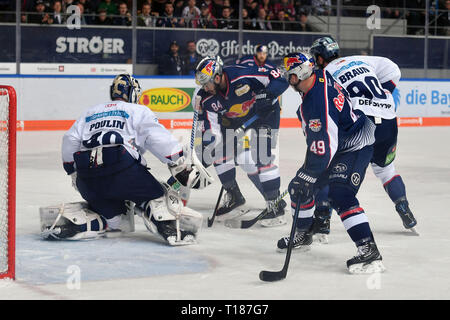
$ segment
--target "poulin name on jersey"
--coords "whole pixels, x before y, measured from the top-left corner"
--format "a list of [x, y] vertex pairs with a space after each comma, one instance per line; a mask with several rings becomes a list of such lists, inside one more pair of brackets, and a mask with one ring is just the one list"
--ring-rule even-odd
[[125, 122], [117, 120], [101, 120], [103, 121], [99, 121], [90, 125], [90, 127], [89, 131], [91, 131], [95, 129], [104, 128], [102, 127], [113, 128], [117, 128], [124, 129], [125, 123]]

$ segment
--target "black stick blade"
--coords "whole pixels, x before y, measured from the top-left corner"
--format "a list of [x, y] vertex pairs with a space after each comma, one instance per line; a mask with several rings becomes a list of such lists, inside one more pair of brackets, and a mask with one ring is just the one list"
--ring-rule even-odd
[[273, 282], [282, 280], [286, 278], [286, 274], [288, 273], [283, 270], [280, 271], [261, 271], [259, 275], [260, 280], [262, 281], [269, 282]]

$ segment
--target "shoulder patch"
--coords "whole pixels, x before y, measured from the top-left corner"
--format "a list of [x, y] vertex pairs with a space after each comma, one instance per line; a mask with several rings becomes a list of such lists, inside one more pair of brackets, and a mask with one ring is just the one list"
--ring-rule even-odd
[[309, 120], [309, 128], [314, 132], [319, 132], [321, 130], [322, 126], [320, 119], [313, 119]]
[[245, 84], [247, 85], [245, 85], [239, 88], [235, 89], [235, 93], [237, 96], [241, 96], [245, 94], [250, 91], [250, 89], [249, 85]]

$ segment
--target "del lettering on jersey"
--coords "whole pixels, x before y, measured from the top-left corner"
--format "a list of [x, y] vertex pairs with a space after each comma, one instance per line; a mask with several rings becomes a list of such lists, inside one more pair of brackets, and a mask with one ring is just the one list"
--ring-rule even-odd
[[93, 123], [90, 126], [89, 132], [95, 129], [104, 128], [102, 127], [111, 128], [117, 128], [124, 129], [125, 123], [125, 122], [117, 120], [104, 120]]
[[371, 71], [364, 67], [359, 67], [349, 71], [345, 72], [343, 75], [339, 76], [339, 81], [340, 79], [341, 84], [343, 84], [349, 80], [359, 75], [366, 73], [371, 73], [369, 72]]

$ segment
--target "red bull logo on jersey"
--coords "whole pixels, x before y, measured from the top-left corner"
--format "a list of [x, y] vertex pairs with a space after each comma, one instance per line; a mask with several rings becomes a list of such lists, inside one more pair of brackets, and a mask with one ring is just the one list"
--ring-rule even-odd
[[319, 132], [321, 130], [322, 126], [320, 119], [313, 119], [309, 120], [309, 128], [314, 132]]
[[242, 117], [246, 116], [254, 104], [256, 99], [253, 96], [252, 100], [246, 101], [241, 104], [236, 104], [232, 106], [231, 107], [228, 112], [225, 113], [225, 116], [229, 118], [235, 118]]

